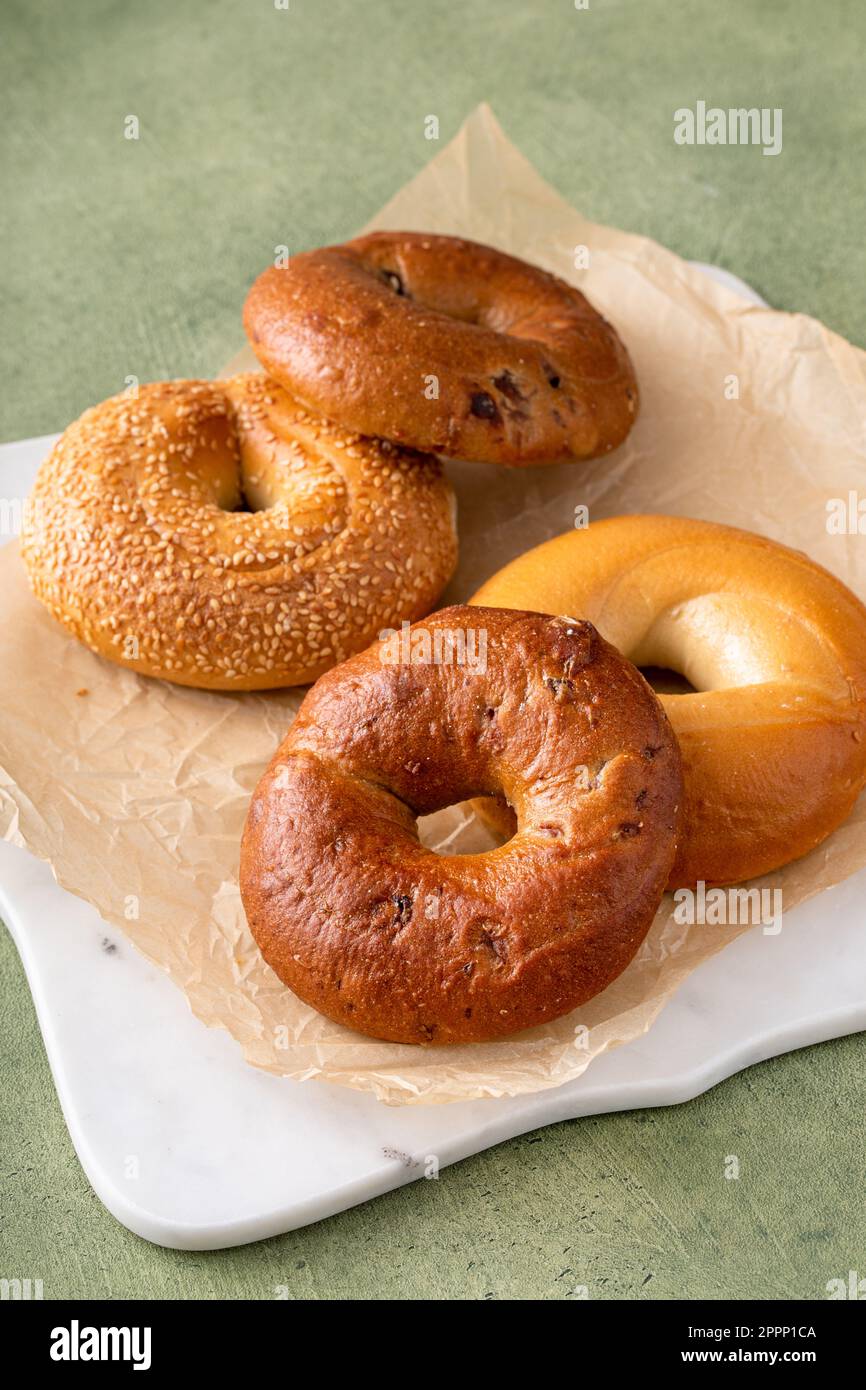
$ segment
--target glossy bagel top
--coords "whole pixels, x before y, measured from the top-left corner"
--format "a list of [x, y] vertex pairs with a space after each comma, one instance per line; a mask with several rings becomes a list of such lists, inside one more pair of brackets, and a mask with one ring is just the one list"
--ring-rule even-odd
[[[395, 652], [379, 643], [330, 672], [313, 687], [252, 798], [241, 850], [241, 891], [250, 927], [268, 964], [303, 1000], [350, 1028], [392, 1041], [442, 1044], [494, 1039], [562, 1015], [601, 991], [628, 965], [653, 920], [673, 859], [682, 788], [679, 751], [660, 704], [640, 674], [587, 624], [529, 613], [460, 606], [442, 610], [414, 626]], [[416, 818], [480, 793], [503, 791], [517, 810], [517, 833], [506, 846], [488, 853], [445, 857], [420, 844]]]
[[804, 555], [754, 533], [695, 519], [651, 515], [611, 517], [559, 536], [516, 558], [482, 586], [471, 602], [523, 609], [528, 606], [589, 620], [636, 665], [674, 669], [696, 689], [694, 693], [660, 695], [682, 748], [686, 796], [684, 832], [670, 884], [737, 882], [768, 872], [811, 850], [845, 819], [866, 780], [866, 608], [841, 581]]
[[263, 367], [309, 407], [346, 427], [447, 456], [514, 465], [531, 465], [597, 456], [616, 448], [628, 434], [638, 410], [637, 382], [627, 352], [614, 329], [577, 289], [546, 271], [487, 246], [457, 238], [409, 232], [382, 232], [294, 256], [285, 267], [264, 270], [247, 294], [243, 325]]

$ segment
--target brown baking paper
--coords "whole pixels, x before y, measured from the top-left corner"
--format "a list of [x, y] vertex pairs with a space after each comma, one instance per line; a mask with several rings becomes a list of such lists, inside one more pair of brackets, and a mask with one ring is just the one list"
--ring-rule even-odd
[[[264, 965], [246, 926], [237, 886], [238, 844], [250, 794], [304, 692], [232, 695], [193, 691], [146, 679], [102, 661], [65, 634], [29, 595], [16, 546], [0, 552], [0, 812], [4, 836], [49, 862], [60, 884], [88, 901], [180, 986], [200, 1020], [229, 1030], [252, 1064], [296, 1079], [320, 1078], [398, 1103], [443, 1102], [522, 1093], [560, 1085], [582, 1073], [600, 1052], [643, 1034], [687, 975], [747, 927], [680, 926], [667, 898], [637, 959], [609, 989], [566, 1019], [506, 1041], [465, 1047], [425, 1048], [379, 1043], [336, 1026], [297, 1000]], [[370, 227], [427, 230], [471, 236], [531, 260], [579, 285], [619, 329], [634, 359], [643, 396], [640, 418], [628, 442], [612, 457], [586, 464], [523, 471], [454, 463], [448, 466], [459, 500], [461, 562], [446, 599], [465, 600], [485, 578], [518, 553], [573, 526], [576, 506], [588, 506], [591, 520], [620, 512], [665, 511], [735, 524], [801, 548], [866, 596], [866, 545], [860, 537], [827, 532], [827, 500], [846, 499], [866, 475], [866, 356], [811, 318], [752, 307], [652, 241], [591, 223], [563, 201], [505, 138], [488, 107], [480, 107], [446, 148], [381, 211]], [[782, 889], [784, 911], [866, 865], [866, 810], [862, 801], [851, 819], [818, 850], [765, 882]], [[449, 853], [489, 847], [493, 840], [463, 810], [451, 808], [423, 825], [425, 840]], [[575, 270], [575, 248], [588, 250], [589, 268]], [[767, 936], [768, 986], [771, 990], [773, 937]], [[230, 366], [255, 365], [247, 354]]]

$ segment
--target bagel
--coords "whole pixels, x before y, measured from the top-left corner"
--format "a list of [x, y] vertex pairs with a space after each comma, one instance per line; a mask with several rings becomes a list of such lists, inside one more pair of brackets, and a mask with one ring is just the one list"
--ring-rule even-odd
[[594, 457], [618, 447], [633, 425], [638, 405], [637, 385], [629, 357], [617, 334], [577, 289], [547, 272], [487, 246], [458, 238], [409, 232], [382, 232], [295, 256], [283, 267], [268, 267], [253, 284], [244, 306], [244, 326], [263, 368], [307, 406], [348, 428], [447, 456], [512, 465], [530, 465]]
[[[309, 693], [251, 801], [241, 848], [240, 885], [249, 925], [267, 963], [298, 996], [335, 1021], [375, 1037], [402, 1043], [463, 1043], [497, 1038], [560, 1016], [602, 991], [630, 962], [654, 918], [673, 860], [681, 784], [679, 751], [659, 702], [639, 673], [588, 624], [536, 614], [460, 606], [444, 609], [407, 631], [398, 655], [380, 643], [323, 676]], [[517, 811], [518, 831], [507, 846], [475, 856], [442, 857], [419, 843], [416, 818], [480, 793], [502, 791]], [[461, 641], [478, 659], [459, 665]]]
[[89, 410], [66, 431], [39, 472], [21, 543], [33, 591], [64, 626], [97, 653], [140, 673], [185, 685], [224, 690], [249, 690], [306, 683], [371, 641], [383, 626], [418, 618], [431, 608], [457, 563], [453, 495], [437, 460], [358, 436], [307, 414], [279, 385], [256, 373], [220, 382], [174, 381], [142, 386], [136, 397], [121, 394]]
[[[519, 609], [529, 606], [586, 618], [635, 665], [668, 668], [685, 676], [697, 693], [660, 695], [682, 749], [685, 784], [684, 831], [669, 886], [734, 883], [770, 872], [813, 849], [847, 817], [866, 780], [866, 609], [844, 584], [802, 554], [754, 534], [717, 524], [667, 516], [624, 516], [591, 523], [587, 529], [565, 533], [519, 557], [485, 583], [470, 602]], [[514, 817], [487, 802], [481, 809], [486, 819], [508, 833]]]

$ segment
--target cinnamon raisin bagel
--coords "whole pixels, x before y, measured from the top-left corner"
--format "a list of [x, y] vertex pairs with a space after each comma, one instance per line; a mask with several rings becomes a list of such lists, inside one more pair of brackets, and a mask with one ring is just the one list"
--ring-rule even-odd
[[[673, 861], [681, 778], [678, 748], [659, 702], [640, 674], [585, 622], [466, 606], [445, 609], [405, 632], [406, 642], [378, 644], [322, 677], [310, 692], [251, 801], [241, 849], [241, 892], [251, 930], [268, 964], [298, 996], [334, 1020], [375, 1037], [403, 1043], [459, 1043], [492, 1039], [556, 1018], [603, 990], [629, 963], [650, 926]], [[482, 792], [502, 792], [516, 809], [517, 833], [505, 847], [474, 856], [442, 857], [420, 844], [415, 818]]]
[[23, 555], [35, 594], [70, 631], [98, 653], [146, 675], [210, 689], [249, 690], [306, 683], [372, 640], [383, 626], [419, 617], [430, 609], [457, 563], [453, 495], [437, 460], [358, 436], [306, 413], [279, 385], [256, 373], [221, 382], [175, 381], [142, 386], [136, 397], [120, 395], [88, 411], [66, 431], [39, 472], [23, 536]]
[[[471, 602], [520, 609], [529, 605], [588, 619], [636, 665], [669, 668], [686, 676], [696, 693], [660, 695], [682, 749], [685, 784], [685, 827], [669, 886], [736, 882], [769, 872], [813, 849], [847, 817], [866, 780], [866, 608], [838, 579], [798, 552], [751, 533], [708, 522], [665, 516], [624, 516], [598, 522], [556, 538], [519, 557], [484, 584]], [[514, 821], [502, 802], [494, 820], [507, 833]]]
[[293, 257], [285, 268], [271, 267], [257, 278], [246, 299], [243, 321], [253, 349], [267, 371], [309, 407], [352, 429], [444, 455], [512, 465], [532, 465], [601, 455], [620, 445], [634, 423], [638, 402], [637, 384], [628, 355], [616, 332], [577, 289], [547, 272], [487, 246], [454, 237], [406, 232], [381, 232]]

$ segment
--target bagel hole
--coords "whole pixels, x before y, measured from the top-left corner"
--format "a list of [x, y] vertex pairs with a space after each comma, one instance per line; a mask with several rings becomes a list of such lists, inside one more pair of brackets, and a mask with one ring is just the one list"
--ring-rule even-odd
[[[491, 832], [478, 817], [471, 802], [467, 801], [452, 805], [431, 815], [419, 817], [417, 823], [419, 839], [426, 848], [437, 854], [447, 857], [456, 855], [469, 856], [486, 853], [491, 849]], [[510, 837], [505, 837], [492, 832], [498, 842]]]
[[640, 666], [639, 669], [644, 678], [657, 694], [677, 694], [675, 695], [698, 693], [695, 688], [682, 673], [669, 668], [656, 666]]
[[223, 509], [230, 515], [248, 515], [257, 513], [261, 511], [268, 510], [268, 506], [256, 505], [253, 499], [249, 498], [242, 479], [238, 483], [239, 498], [238, 502], [233, 507]]

